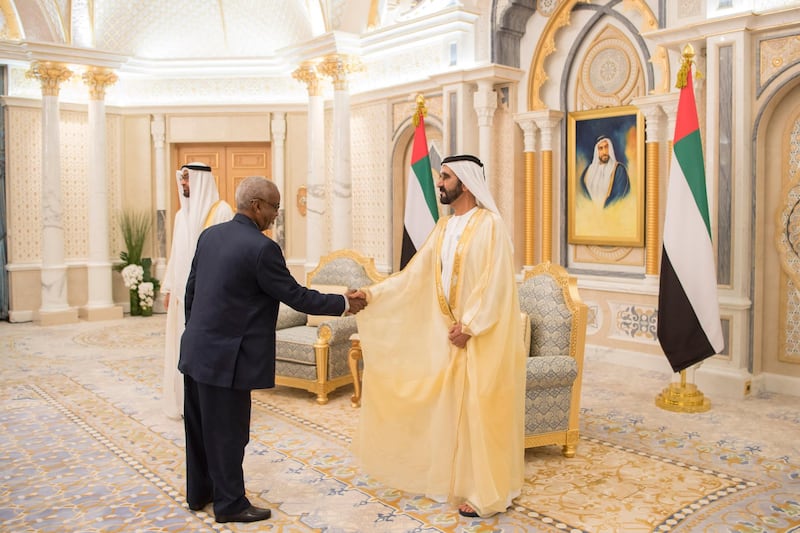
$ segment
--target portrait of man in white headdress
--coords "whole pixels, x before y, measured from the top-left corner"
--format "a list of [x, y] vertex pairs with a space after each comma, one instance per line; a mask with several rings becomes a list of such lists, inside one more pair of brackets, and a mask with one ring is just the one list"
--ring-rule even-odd
[[613, 109], [604, 108], [571, 112], [568, 118], [567, 168], [568, 218], [568, 243], [575, 244], [614, 246], [642, 246], [644, 237], [644, 184], [642, 178], [644, 174], [644, 119], [640, 112], [632, 106], [623, 106]]
[[605, 208], [628, 195], [631, 189], [629, 176], [626, 167], [616, 159], [612, 141], [607, 135], [602, 135], [595, 140], [592, 162], [584, 169], [579, 179], [580, 192], [598, 206]]

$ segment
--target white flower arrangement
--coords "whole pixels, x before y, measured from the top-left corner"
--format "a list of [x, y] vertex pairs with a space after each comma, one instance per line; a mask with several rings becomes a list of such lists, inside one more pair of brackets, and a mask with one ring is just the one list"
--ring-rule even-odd
[[[125, 286], [129, 289], [134, 289], [142, 282], [144, 273], [142, 266], [135, 264], [130, 264], [123, 268], [121, 272]], [[152, 283], [151, 285], [151, 292], [152, 290]]]
[[138, 292], [140, 304], [141, 308], [152, 308], [154, 300], [154, 286], [152, 282], [143, 282], [138, 285]]

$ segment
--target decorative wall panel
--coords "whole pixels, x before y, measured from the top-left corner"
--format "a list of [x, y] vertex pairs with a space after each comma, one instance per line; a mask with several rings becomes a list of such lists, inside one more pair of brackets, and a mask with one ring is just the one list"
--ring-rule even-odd
[[89, 204], [87, 179], [88, 173], [88, 126], [86, 113], [61, 110], [60, 115], [60, 128], [61, 144], [60, 148], [61, 170], [61, 202], [64, 233], [65, 260], [87, 259], [88, 255], [88, 208]]
[[576, 110], [584, 110], [614, 106], [628, 105], [634, 97], [646, 95], [645, 80], [636, 49], [627, 37], [616, 27], [608, 26], [585, 48], [586, 52], [579, 71], [575, 98]]
[[784, 37], [764, 40], [759, 43], [759, 88], [765, 86], [770, 79], [799, 61], [800, 61], [800, 34]]
[[[514, 116], [509, 107], [500, 96], [503, 91], [497, 88], [499, 103], [493, 118], [492, 153], [494, 156], [490, 163], [490, 175], [485, 176], [489, 182], [491, 192], [500, 211], [508, 230], [511, 235], [515, 235], [515, 212], [520, 212], [516, 205], [516, 200], [524, 197], [523, 182], [519, 182], [519, 189], [515, 186], [514, 157], [515, 148], [514, 133], [519, 130], [515, 126]], [[508, 95], [508, 87], [504, 88], [506, 96]], [[519, 206], [523, 205], [521, 200]]]
[[436, 42], [428, 46], [421, 46], [402, 53], [385, 53], [375, 60], [365, 59], [365, 72], [358, 74], [354, 74], [350, 81], [351, 93], [355, 94], [383, 87], [388, 87], [396, 85], [405, 85], [414, 80], [426, 80], [428, 76], [439, 73], [447, 67], [445, 52], [442, 43]]
[[125, 249], [124, 243], [119, 226], [119, 219], [122, 202], [121, 193], [121, 171], [123, 162], [122, 155], [122, 141], [121, 137], [122, 119], [121, 115], [107, 115], [106, 120], [107, 150], [107, 160], [106, 160], [108, 184], [109, 232], [109, 256], [113, 263], [119, 256], [119, 252]]
[[[406, 125], [411, 118], [416, 109], [415, 99], [410, 98], [408, 102], [403, 104], [392, 104], [392, 136], [396, 135], [401, 126]], [[443, 100], [441, 95], [431, 96], [425, 95], [425, 104], [427, 111], [426, 117], [432, 116], [439, 117], [443, 117]], [[426, 125], [430, 122], [426, 119]]]
[[785, 141], [788, 145], [787, 174], [784, 179], [785, 184], [782, 205], [778, 214], [776, 232], [776, 246], [780, 257], [782, 270], [781, 279], [779, 319], [783, 327], [778, 328], [780, 337], [778, 358], [782, 361], [800, 363], [800, 193], [800, 120], [796, 120]]
[[42, 155], [41, 110], [36, 108], [26, 108], [8, 107], [7, 147], [8, 233], [8, 260], [9, 264], [22, 263], [36, 263], [40, 262], [41, 242], [41, 183]]
[[680, 0], [678, 10], [678, 17], [682, 19], [694, 17], [702, 15], [702, 5], [701, 0]]
[[389, 263], [391, 246], [387, 241], [389, 235], [388, 228], [392, 227], [392, 211], [390, 203], [391, 181], [386, 178], [391, 176], [388, 151], [389, 144], [387, 126], [389, 122], [388, 107], [383, 103], [352, 108], [351, 125], [352, 165], [353, 219], [353, 248], [374, 259], [377, 265], [385, 265]]
[[[8, 210], [9, 264], [38, 264], [41, 260], [41, 187], [42, 179], [41, 110], [37, 108], [11, 107], [8, 114], [9, 121], [8, 136]], [[64, 257], [67, 262], [85, 260], [88, 256], [88, 147], [87, 113], [61, 110], [60, 115], [61, 213], [64, 232]], [[109, 226], [109, 258], [113, 260], [124, 246], [118, 228], [118, 214], [120, 182], [120, 117], [114, 116], [106, 119]]]
[[613, 318], [610, 324], [609, 337], [624, 340], [651, 344], [657, 341], [656, 325], [657, 321], [657, 308], [647, 305], [609, 301], [608, 304]]

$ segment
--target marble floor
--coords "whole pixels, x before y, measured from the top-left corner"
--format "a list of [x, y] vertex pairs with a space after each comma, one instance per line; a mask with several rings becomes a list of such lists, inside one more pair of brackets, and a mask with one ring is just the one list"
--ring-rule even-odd
[[581, 439], [575, 459], [563, 459], [557, 446], [532, 449], [526, 452], [526, 484], [509, 512], [485, 520], [461, 518], [452, 506], [383, 486], [359, 471], [348, 450], [359, 413], [349, 405], [350, 387], [335, 392], [328, 405], [318, 406], [307, 392], [283, 388], [254, 392], [252, 434], [244, 465], [248, 495], [255, 504], [272, 508], [273, 518], [257, 524], [216, 524], [210, 509], [192, 513], [185, 503], [182, 423], [165, 418], [159, 407], [162, 364], [164, 315], [58, 326], [0, 323], [0, 531], [21, 532], [295, 531], [300, 532], [492, 532], [557, 531], [577, 532], [722, 531], [745, 532], [800, 531], [800, 397], [760, 394], [743, 400], [713, 399], [710, 412], [686, 415], [662, 410], [654, 405], [654, 396], [670, 382], [671, 375], [610, 364], [590, 357], [586, 361], [582, 396]]

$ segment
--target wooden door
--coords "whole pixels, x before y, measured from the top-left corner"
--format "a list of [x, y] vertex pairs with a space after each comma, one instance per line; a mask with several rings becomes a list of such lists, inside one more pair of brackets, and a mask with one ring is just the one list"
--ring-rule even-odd
[[[221, 199], [226, 201], [235, 211], [236, 207], [235, 196], [236, 186], [246, 177], [255, 175], [262, 176], [272, 179], [271, 172], [271, 155], [269, 143], [238, 143], [234, 144], [183, 144], [177, 146], [177, 163], [175, 169], [179, 169], [182, 165], [194, 162], [199, 162], [209, 166], [215, 178]], [[173, 185], [171, 194], [172, 198], [171, 204], [173, 217], [179, 205], [177, 186]]]
[[259, 143], [187, 143], [174, 146], [175, 162], [174, 170], [170, 175], [170, 223], [174, 220], [174, 216], [180, 205], [174, 171], [178, 170], [183, 165], [195, 162], [202, 163], [210, 167], [219, 191], [220, 199], [225, 200], [236, 212], [235, 191], [237, 186], [246, 177], [255, 175], [262, 176], [272, 179], [271, 170], [271, 152], [269, 143], [261, 142]]

